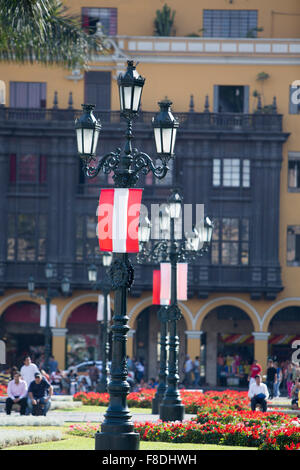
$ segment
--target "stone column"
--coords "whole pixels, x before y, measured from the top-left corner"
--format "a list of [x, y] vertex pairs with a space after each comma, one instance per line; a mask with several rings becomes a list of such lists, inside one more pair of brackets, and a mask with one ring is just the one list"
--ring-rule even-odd
[[187, 330], [185, 332], [187, 336], [187, 354], [189, 355], [192, 360], [194, 360], [196, 356], [200, 356], [201, 339], [202, 331], [197, 331]]
[[133, 357], [133, 338], [136, 331], [137, 330], [131, 329], [130, 329], [127, 334], [127, 342], [126, 351], [128, 356], [132, 359]]
[[265, 374], [266, 370], [268, 354], [268, 339], [271, 333], [267, 332], [253, 332], [252, 334], [254, 337], [254, 357], [262, 367], [262, 374]]
[[218, 333], [214, 331], [207, 331], [206, 334], [206, 383], [211, 386], [217, 385], [217, 341]]
[[65, 369], [66, 365], [66, 338], [67, 328], [52, 328], [52, 353], [55, 358], [58, 362], [58, 367], [63, 370]]

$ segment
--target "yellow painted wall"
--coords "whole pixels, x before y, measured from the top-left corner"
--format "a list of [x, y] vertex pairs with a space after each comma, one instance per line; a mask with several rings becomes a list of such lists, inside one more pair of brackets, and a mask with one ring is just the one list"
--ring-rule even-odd
[[69, 7], [72, 12], [77, 13], [81, 13], [81, 7], [112, 7], [118, 9], [118, 35], [124, 35], [153, 36], [153, 23], [157, 9], [161, 9], [166, 2], [171, 9], [176, 11], [174, 24], [176, 31], [176, 36], [185, 36], [197, 32], [202, 28], [202, 9], [251, 10], [258, 10], [258, 27], [263, 27], [264, 31], [258, 34], [259, 37], [267, 37], [290, 38], [300, 37], [299, 19], [296, 14], [300, 15], [300, 4], [298, 0], [286, 0], [284, 3], [280, 0], [234, 0], [231, 4], [229, 0], [201, 0], [188, 0], [184, 2], [180, 0], [116, 0], [113, 2], [110, 0], [89, 0], [88, 2], [84, 0], [65, 0], [64, 4]]

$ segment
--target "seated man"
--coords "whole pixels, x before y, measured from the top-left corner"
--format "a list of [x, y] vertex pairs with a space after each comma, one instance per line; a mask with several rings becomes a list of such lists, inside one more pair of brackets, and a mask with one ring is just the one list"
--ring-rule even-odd
[[20, 414], [25, 415], [27, 403], [27, 385], [25, 381], [21, 379], [21, 374], [17, 371], [14, 375], [14, 379], [8, 383], [7, 393], [8, 397], [6, 400], [6, 414], [10, 416], [12, 407], [15, 403], [20, 405]]
[[35, 375], [35, 379], [30, 384], [28, 391], [28, 400], [27, 404], [29, 409], [29, 412], [36, 415], [37, 409], [38, 404], [44, 405], [43, 410], [43, 415], [46, 416], [51, 404], [51, 397], [53, 393], [53, 388], [47, 380], [43, 377], [38, 371]]
[[258, 404], [260, 404], [263, 412], [267, 411], [267, 400], [269, 396], [269, 393], [266, 384], [262, 383], [261, 376], [257, 374], [255, 377], [255, 382], [251, 384], [250, 388], [249, 389], [248, 395], [251, 400], [251, 407], [252, 411], [255, 411], [257, 403]]

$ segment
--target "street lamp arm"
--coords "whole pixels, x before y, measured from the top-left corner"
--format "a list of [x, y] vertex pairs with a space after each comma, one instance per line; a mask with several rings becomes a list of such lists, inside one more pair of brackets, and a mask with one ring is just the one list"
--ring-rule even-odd
[[153, 263], [157, 263], [161, 261], [166, 261], [168, 256], [168, 242], [165, 240], [156, 242], [152, 248], [151, 244], [149, 247], [145, 242], [141, 243], [141, 248], [137, 256], [137, 261], [140, 265], [148, 262]]
[[151, 171], [157, 179], [163, 179], [166, 175], [169, 169], [166, 163], [162, 161], [162, 165], [156, 166], [153, 161], [149, 155], [143, 152], [139, 152], [137, 149], [133, 149], [133, 155], [132, 168], [135, 174], [141, 173], [147, 175]]
[[118, 167], [120, 161], [120, 157], [121, 149], [117, 148], [115, 152], [110, 152], [99, 159], [97, 166], [89, 166], [90, 161], [95, 159], [94, 157], [87, 159], [83, 158], [84, 173], [87, 178], [93, 178], [97, 176], [102, 169], [104, 174], [109, 174], [113, 170]]

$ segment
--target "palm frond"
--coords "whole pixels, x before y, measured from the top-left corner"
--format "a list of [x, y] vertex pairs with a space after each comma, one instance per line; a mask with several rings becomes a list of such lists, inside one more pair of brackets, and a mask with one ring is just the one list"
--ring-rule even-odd
[[103, 51], [102, 41], [97, 37], [88, 35], [82, 28], [80, 18], [76, 16], [68, 14], [67, 9], [62, 4], [60, 0], [0, 0], [0, 61], [23, 63], [28, 63], [38, 62], [46, 65], [57, 64], [72, 67], [85, 64], [88, 60], [89, 54], [95, 51]]

